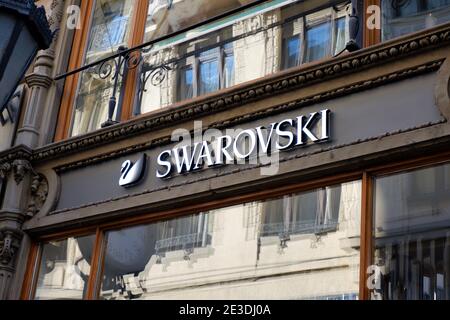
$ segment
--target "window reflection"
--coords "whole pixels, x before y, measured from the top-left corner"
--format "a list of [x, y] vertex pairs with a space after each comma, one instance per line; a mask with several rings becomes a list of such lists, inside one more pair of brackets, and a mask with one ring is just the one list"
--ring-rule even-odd
[[[130, 23], [135, 4], [135, 0], [96, 0], [94, 5], [92, 22], [90, 28], [86, 56], [85, 54], [84, 65], [94, 62], [111, 55], [117, 53], [120, 46], [127, 46], [130, 30]], [[74, 114], [72, 124], [71, 135], [73, 136], [99, 129], [108, 117], [108, 108], [109, 100], [113, 93], [115, 65], [111, 65], [97, 66], [80, 73], [79, 87], [76, 97]], [[119, 103], [121, 85], [123, 80], [121, 75], [119, 75], [118, 84], [119, 89], [116, 93], [116, 98]]]
[[288, 237], [292, 234], [308, 234], [312, 233], [317, 234], [333, 231], [337, 228], [339, 215], [341, 190], [341, 186], [336, 187], [329, 187], [293, 196], [287, 196], [280, 199], [264, 202], [263, 209], [264, 224], [262, 226], [262, 235], [282, 235]]
[[[344, 2], [320, 11], [314, 11], [317, 6], [327, 6], [328, 1], [302, 1], [294, 3], [273, 0], [253, 8], [192, 30], [154, 45], [144, 56], [145, 63], [141, 71], [140, 94], [136, 114], [153, 111], [190, 98], [200, 96], [275, 73], [283, 69], [332, 56], [342, 51], [349, 38], [348, 30], [348, 20], [351, 4]], [[152, 81], [153, 75], [161, 73], [160, 81]], [[210, 6], [220, 6], [219, 1], [211, 1]], [[192, 69], [192, 84], [186, 80]]]
[[41, 260], [37, 282], [35, 295], [35, 299], [40, 300], [67, 299], [81, 299], [85, 297], [90, 270], [90, 266], [95, 236], [91, 236], [72, 238], [60, 241], [50, 242], [43, 244]]
[[[104, 299], [319, 299], [356, 299], [359, 287], [359, 247], [361, 183], [357, 181], [305, 193], [290, 195], [278, 199], [248, 203], [146, 225], [108, 232], [100, 297]], [[281, 229], [267, 228], [268, 223], [283, 225]]]
[[311, 27], [306, 34], [307, 46], [306, 61], [309, 62], [322, 59], [326, 56], [329, 51], [330, 41], [329, 42], [330, 30], [330, 23], [326, 22], [316, 26]]
[[376, 242], [375, 263], [379, 269], [379, 277], [378, 286], [373, 294], [373, 298], [382, 299], [428, 299], [433, 300], [450, 299], [450, 189], [447, 182], [450, 175], [450, 165], [443, 165], [380, 178], [376, 179], [375, 190], [375, 232]]
[[450, 0], [382, 0], [382, 16], [383, 20], [382, 31], [382, 40], [388, 40], [403, 35], [425, 29], [450, 21]]

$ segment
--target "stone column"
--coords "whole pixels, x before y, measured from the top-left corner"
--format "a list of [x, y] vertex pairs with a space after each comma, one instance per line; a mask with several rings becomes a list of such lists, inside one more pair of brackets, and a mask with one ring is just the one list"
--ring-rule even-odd
[[64, 0], [53, 0], [50, 7], [51, 13], [48, 19], [50, 28], [54, 35], [53, 42], [49, 48], [38, 52], [33, 69], [33, 72], [27, 75], [25, 79], [30, 91], [28, 102], [26, 108], [22, 127], [18, 130], [17, 137], [17, 145], [22, 144], [32, 148], [36, 147], [38, 143], [43, 115], [46, 109], [46, 102], [49, 89], [53, 82], [52, 74], [54, 66], [56, 41], [63, 13], [64, 5]]
[[[4, 200], [0, 210], [0, 300], [14, 298], [18, 298], [17, 291], [13, 296], [10, 291], [14, 281], [15, 292], [20, 285], [23, 275], [16, 277], [16, 263], [18, 255], [27, 255], [27, 250], [23, 250], [22, 246], [24, 235], [22, 228], [23, 222], [37, 211], [32, 189], [36, 189], [36, 184], [41, 178], [33, 169], [30, 161], [32, 152], [38, 145], [40, 130], [45, 130], [49, 128], [41, 128], [42, 117], [46, 109], [46, 99], [49, 88], [52, 84], [53, 61], [55, 56], [55, 36], [49, 49], [38, 52], [32, 73], [26, 76], [26, 82], [30, 89], [29, 98], [25, 106], [23, 126], [18, 130], [15, 147], [0, 154], [0, 177], [6, 185]], [[50, 7], [51, 11], [49, 19], [50, 27], [56, 37], [62, 16], [64, 5], [64, 0], [52, 0]]]
[[26, 217], [28, 197], [30, 181], [30, 174], [32, 170], [29, 160], [31, 155], [31, 150], [23, 146], [19, 146], [10, 150], [4, 156], [0, 156], [0, 178], [7, 181], [4, 201], [0, 213], [0, 300], [6, 299], [14, 275], [16, 252], [20, 249], [20, 245], [23, 235], [21, 227]]

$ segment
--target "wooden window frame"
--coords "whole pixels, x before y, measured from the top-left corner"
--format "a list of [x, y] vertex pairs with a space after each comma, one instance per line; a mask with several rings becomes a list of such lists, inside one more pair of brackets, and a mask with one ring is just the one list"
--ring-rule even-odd
[[[84, 61], [85, 55], [87, 49], [93, 16], [95, 0], [90, 0], [86, 1], [81, 1], [80, 8], [80, 28], [76, 30], [74, 35], [71, 53], [69, 59], [68, 70], [73, 70], [81, 67]], [[80, 73], [75, 74], [67, 77], [65, 81], [54, 140], [56, 142], [69, 138], [73, 119], [75, 99], [77, 94], [80, 80]], [[149, 0], [135, 0], [136, 4], [130, 22], [131, 27], [128, 42], [128, 47], [133, 47], [142, 43], [144, 36], [146, 19]], [[117, 110], [121, 109], [120, 120], [123, 121], [128, 120], [131, 116], [137, 82], [137, 72], [136, 68], [128, 71], [125, 84], [123, 88], [123, 103]]]
[[[375, 5], [379, 7], [380, 9], [380, 14], [381, 12], [381, 1], [383, 0], [364, 0], [364, 6], [363, 4], [364, 11], [362, 15], [363, 19], [363, 48], [367, 47], [381, 43], [381, 29], [375, 29], [371, 30], [367, 28], [367, 23], [369, 16], [368, 11], [368, 7]], [[380, 24], [382, 23], [381, 18], [382, 18], [380, 15]]]

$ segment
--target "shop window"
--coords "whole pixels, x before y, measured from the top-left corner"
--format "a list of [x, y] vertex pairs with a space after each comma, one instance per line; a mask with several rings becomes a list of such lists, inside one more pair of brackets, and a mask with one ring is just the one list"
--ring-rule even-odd
[[[361, 182], [355, 181], [307, 193], [303, 193], [269, 201], [256, 201], [213, 210], [203, 213], [107, 232], [105, 245], [103, 273], [99, 299], [226, 299], [231, 296], [235, 299], [357, 299], [359, 290], [359, 243], [361, 203]], [[296, 216], [305, 220], [318, 219], [316, 225], [324, 226], [332, 219], [332, 228], [316, 234], [299, 233], [300, 237], [291, 239], [286, 243], [260, 236], [260, 232], [269, 215], [276, 221], [279, 212], [267, 210], [267, 203], [276, 208], [278, 202], [289, 206], [287, 199], [292, 199], [291, 205], [295, 207], [302, 206], [302, 213]], [[317, 211], [327, 212], [327, 207], [334, 212], [329, 216], [323, 215], [316, 217]], [[254, 282], [262, 276], [270, 276], [272, 281]], [[328, 201], [324, 198], [330, 196], [333, 200]]]
[[[113, 62], [97, 66], [82, 72], [77, 90], [71, 128], [70, 135], [74, 136], [98, 129], [108, 119], [108, 108], [111, 97], [115, 98], [118, 105], [120, 102], [120, 90], [124, 78], [124, 74], [118, 74], [117, 84], [116, 82]], [[106, 57], [117, 52], [120, 46], [127, 47], [130, 36], [131, 22], [135, 0], [115, 0], [113, 1], [97, 0], [93, 9], [91, 26], [89, 33], [89, 38], [83, 64], [88, 64]], [[118, 121], [117, 107], [114, 117]]]
[[450, 206], [448, 181], [450, 165], [447, 164], [393, 175], [376, 178], [375, 183], [374, 216], [375, 222], [375, 252], [374, 263], [378, 266], [379, 274], [379, 279], [376, 289], [373, 293], [373, 298], [390, 300], [407, 299], [416, 299], [437, 300], [450, 298]]
[[41, 247], [41, 260], [37, 278], [36, 290], [34, 298], [38, 300], [82, 299], [86, 297], [87, 284], [90, 273], [90, 267], [94, 244], [95, 236], [85, 236], [81, 237], [71, 238], [63, 240], [44, 243]]
[[196, 249], [205, 247], [211, 243], [211, 236], [207, 229], [211, 222], [209, 213], [201, 213], [194, 215], [169, 220], [107, 233], [107, 248], [105, 252], [105, 261], [101, 293], [103, 298], [113, 299], [119, 297], [126, 297], [133, 298], [132, 289], [138, 279], [133, 279], [152, 266], [159, 268], [155, 265], [166, 266], [172, 262], [176, 264], [189, 259]]
[[440, 24], [445, 23], [450, 21], [450, 0], [382, 0], [382, 16], [383, 20], [382, 31], [382, 40], [388, 40], [403, 35], [425, 29], [433, 27]]
[[[194, 214], [115, 229], [99, 227], [95, 236], [85, 236], [45, 242], [37, 246], [37, 268], [32, 267], [36, 274], [28, 285], [34, 299], [80, 299], [84, 298], [117, 299], [227, 299], [231, 296], [236, 299], [357, 299], [359, 294], [361, 181], [352, 181], [311, 191], [287, 195], [276, 199], [253, 201]], [[290, 240], [261, 234], [265, 225], [269, 222], [279, 221], [280, 216], [287, 216], [282, 225], [302, 226], [291, 230]], [[303, 222], [299, 224], [290, 223], [295, 220]], [[331, 223], [331, 228], [323, 229]], [[267, 278], [271, 281], [258, 281]], [[284, 210], [281, 215], [278, 209]]]
[[[183, 101], [211, 93], [275, 73], [293, 66], [330, 57], [342, 51], [348, 38], [348, 22], [351, 5], [349, 1], [337, 1], [331, 5], [327, 0], [311, 1], [270, 0], [226, 15], [227, 11], [238, 9], [243, 3], [237, 0], [216, 1], [196, 0], [171, 1], [100, 0], [82, 3], [82, 29], [76, 32], [72, 54], [69, 64], [71, 70], [93, 63], [90, 68], [70, 76], [66, 80], [55, 140], [83, 134], [128, 119], [133, 116], [161, 109]], [[157, 42], [132, 53], [120, 56], [103, 63], [95, 63], [104, 58], [149, 41], [164, 37], [181, 29], [200, 23], [218, 15], [223, 17]], [[252, 1], [246, 1], [245, 5], [250, 5]]]

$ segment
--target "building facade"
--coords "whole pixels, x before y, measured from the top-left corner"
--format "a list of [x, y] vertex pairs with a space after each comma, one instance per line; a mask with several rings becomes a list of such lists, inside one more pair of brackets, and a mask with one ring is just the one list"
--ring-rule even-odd
[[422, 299], [433, 300], [450, 299], [450, 94], [450, 0], [220, 0], [39, 0], [46, 9], [54, 37], [52, 46], [38, 55], [10, 103], [0, 110], [0, 299]]

